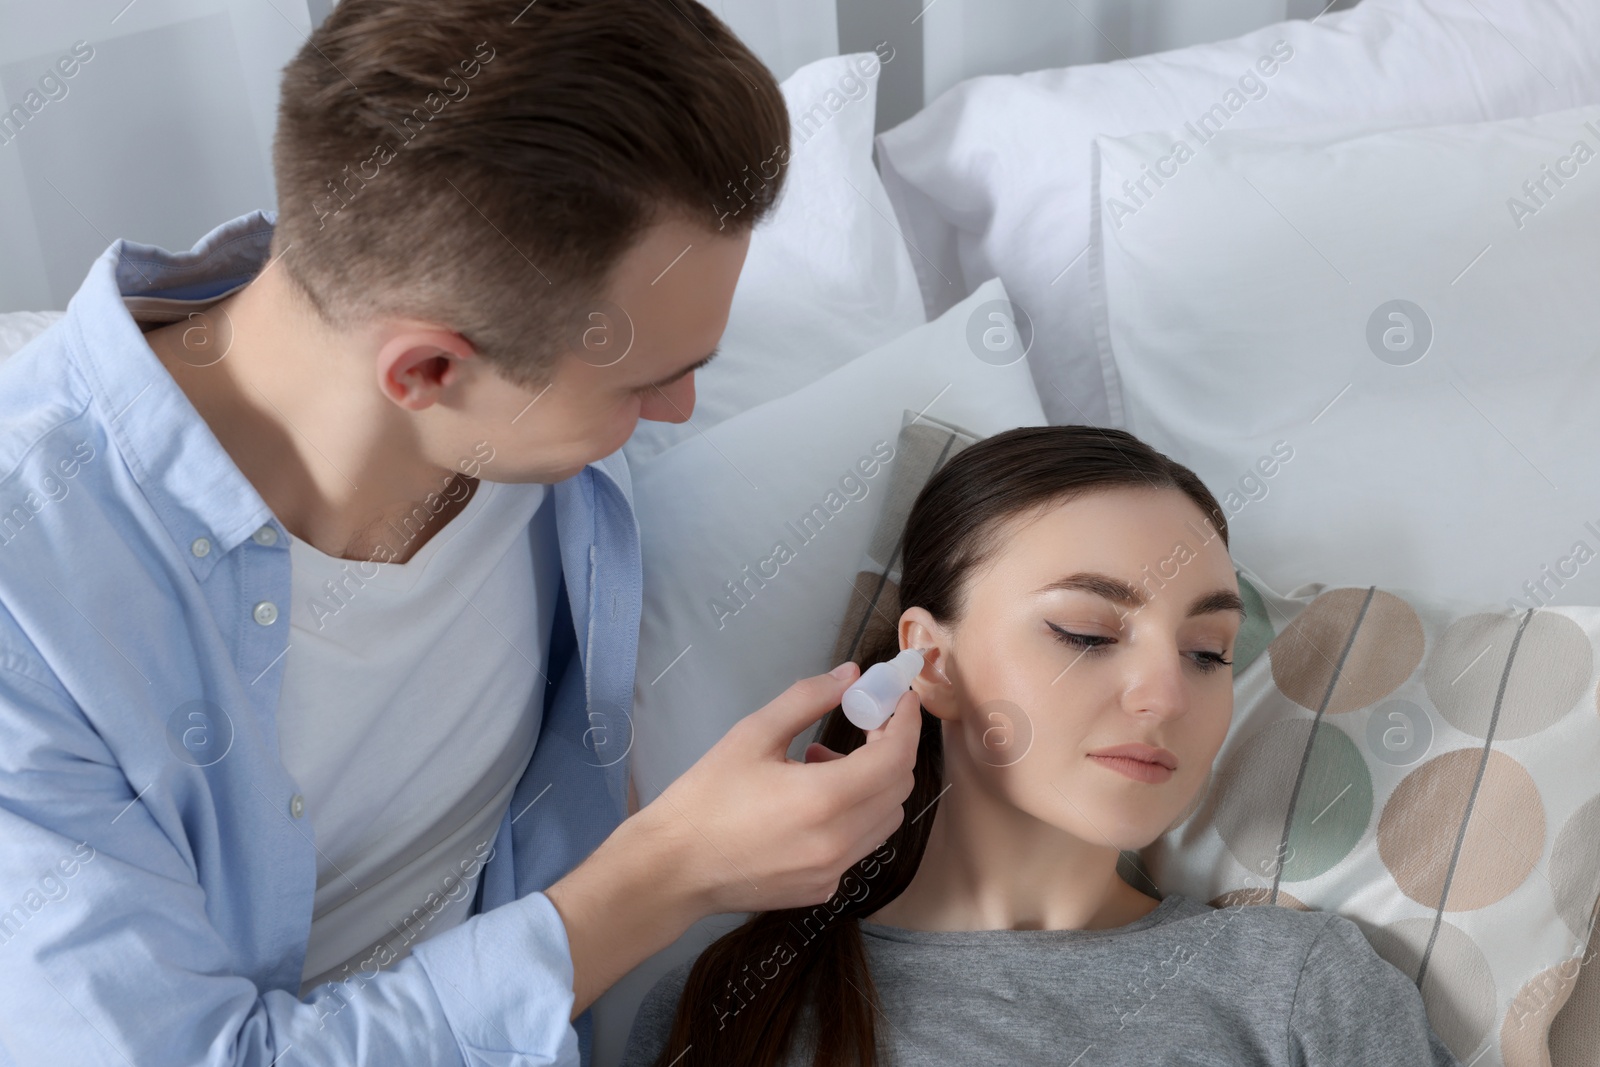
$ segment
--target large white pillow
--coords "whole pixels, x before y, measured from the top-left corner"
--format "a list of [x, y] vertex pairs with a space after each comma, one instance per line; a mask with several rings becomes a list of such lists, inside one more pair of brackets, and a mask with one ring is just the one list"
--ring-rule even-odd
[[[774, 211], [754, 232], [716, 360], [695, 376], [697, 399], [690, 424], [642, 422], [623, 450], [634, 464], [749, 407], [785, 395], [926, 321], [914, 270], [872, 158], [876, 86], [881, 64], [878, 54], [870, 52], [826, 58], [802, 67], [781, 85], [792, 119], [784, 190]], [[786, 162], [777, 152], [764, 170], [772, 174]], [[740, 201], [731, 196], [722, 210], [738, 209]]]
[[644, 587], [634, 708], [633, 774], [641, 802], [646, 804], [706, 751], [734, 722], [770, 701], [796, 679], [834, 667], [828, 659], [852, 595], [854, 578], [883, 508], [903, 411], [921, 412], [984, 436], [1015, 426], [1045, 423], [1025, 358], [996, 358], [983, 347], [984, 331], [998, 328], [989, 316], [1007, 297], [995, 280], [940, 317], [791, 394], [742, 413], [632, 468], [636, 512], [641, 532]]
[[[1527, 118], [1371, 133], [1281, 130], [1224, 132], [1179, 165], [1172, 133], [1100, 139], [1096, 265], [1103, 365], [1122, 395], [1126, 429], [1194, 469], [1218, 495], [1232, 518], [1234, 554], [1276, 589], [1316, 582], [1401, 588], [1514, 608], [1600, 603], [1600, 431], [1593, 414], [1600, 389], [1600, 106]], [[1120, 183], [1149, 165], [1174, 173], [1141, 207], [1128, 201]]]
[[1093, 137], [1199, 125], [1228, 130], [1357, 121], [1371, 128], [1496, 119], [1600, 102], [1600, 5], [1591, 0], [1365, 0], [1350, 10], [1270, 26], [1233, 40], [1109, 63], [967, 80], [878, 140], [884, 180], [908, 240], [915, 246], [928, 314], [936, 314], [983, 280], [997, 275], [1035, 324], [1033, 359], [1042, 401], [1052, 423], [1120, 424], [1114, 398], [1106, 397], [1093, 344], [1088, 275], [1090, 144]]

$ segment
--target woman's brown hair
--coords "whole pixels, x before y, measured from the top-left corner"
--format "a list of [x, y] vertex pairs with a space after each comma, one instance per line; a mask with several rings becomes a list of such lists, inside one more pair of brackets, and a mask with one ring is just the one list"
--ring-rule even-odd
[[[884, 845], [847, 871], [833, 897], [823, 905], [758, 913], [705, 949], [689, 972], [658, 1067], [776, 1067], [785, 1060], [805, 1012], [826, 1025], [814, 1025], [813, 1067], [873, 1067], [877, 1054], [876, 995], [858, 922], [903, 893], [921, 862], [942, 785], [943, 752], [940, 720], [923, 711], [913, 790], [904, 804], [905, 819]], [[952, 625], [961, 619], [966, 580], [1001, 547], [1004, 523], [1093, 492], [1124, 488], [1178, 490], [1194, 502], [1227, 544], [1226, 517], [1215, 498], [1194, 473], [1122, 430], [1073, 425], [1018, 428], [995, 435], [960, 451], [930, 478], [912, 505], [901, 541], [900, 606], [920, 606], [941, 624]], [[835, 707], [825, 719], [818, 740], [835, 751], [848, 752], [865, 743], [865, 735]], [[869, 627], [859, 655], [862, 668], [891, 658], [900, 650], [896, 626]]]

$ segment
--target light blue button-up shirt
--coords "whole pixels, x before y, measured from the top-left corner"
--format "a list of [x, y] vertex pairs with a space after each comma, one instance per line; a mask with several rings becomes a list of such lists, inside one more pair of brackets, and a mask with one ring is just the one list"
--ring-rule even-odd
[[222, 225], [184, 254], [118, 241], [97, 261], [60, 322], [0, 366], [0, 1063], [90, 1065], [575, 1064], [589, 1043], [570, 1022], [573, 967], [562, 921], [542, 891], [585, 857], [623, 818], [641, 594], [640, 552], [627, 467], [620, 451], [553, 486], [563, 574], [549, 656], [550, 685], [535, 753], [513, 796], [482, 875], [474, 917], [417, 945], [406, 960], [297, 997], [317, 880], [314, 837], [295, 783], [279, 759], [275, 717], [289, 636], [290, 556], [283, 528], [146, 344], [122, 298], [139, 295], [208, 302], [248, 281], [266, 264], [273, 216], [258, 212]]

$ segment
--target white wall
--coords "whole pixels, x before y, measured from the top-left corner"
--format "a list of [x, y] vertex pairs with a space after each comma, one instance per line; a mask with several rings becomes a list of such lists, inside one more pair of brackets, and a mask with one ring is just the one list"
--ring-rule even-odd
[[[0, 129], [0, 311], [63, 308], [93, 260], [116, 236], [185, 249], [218, 222], [274, 201], [269, 161], [279, 72], [311, 29], [304, 0], [137, 0], [98, 0], [71, 4], [25, 0], [0, 0], [0, 116], [20, 106], [27, 119]], [[90, 58], [64, 79], [56, 65], [76, 45]]]

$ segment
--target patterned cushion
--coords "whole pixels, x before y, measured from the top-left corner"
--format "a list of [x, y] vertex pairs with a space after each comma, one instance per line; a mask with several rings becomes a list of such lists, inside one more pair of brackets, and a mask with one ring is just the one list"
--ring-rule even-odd
[[[1157, 885], [1221, 905], [1265, 903], [1338, 912], [1360, 925], [1378, 952], [1419, 984], [1432, 1025], [1460, 1059], [1480, 1066], [1542, 1064], [1552, 1020], [1570, 996], [1588, 940], [1600, 885], [1600, 719], [1595, 677], [1600, 608], [1474, 609], [1409, 592], [1313, 585], [1281, 598], [1239, 574], [1251, 630], [1234, 657], [1236, 712], [1208, 785], [1171, 830], [1142, 852], [1143, 868]], [[1555, 1061], [1561, 1067], [1595, 1063], [1592, 1042], [1584, 1058]]]

